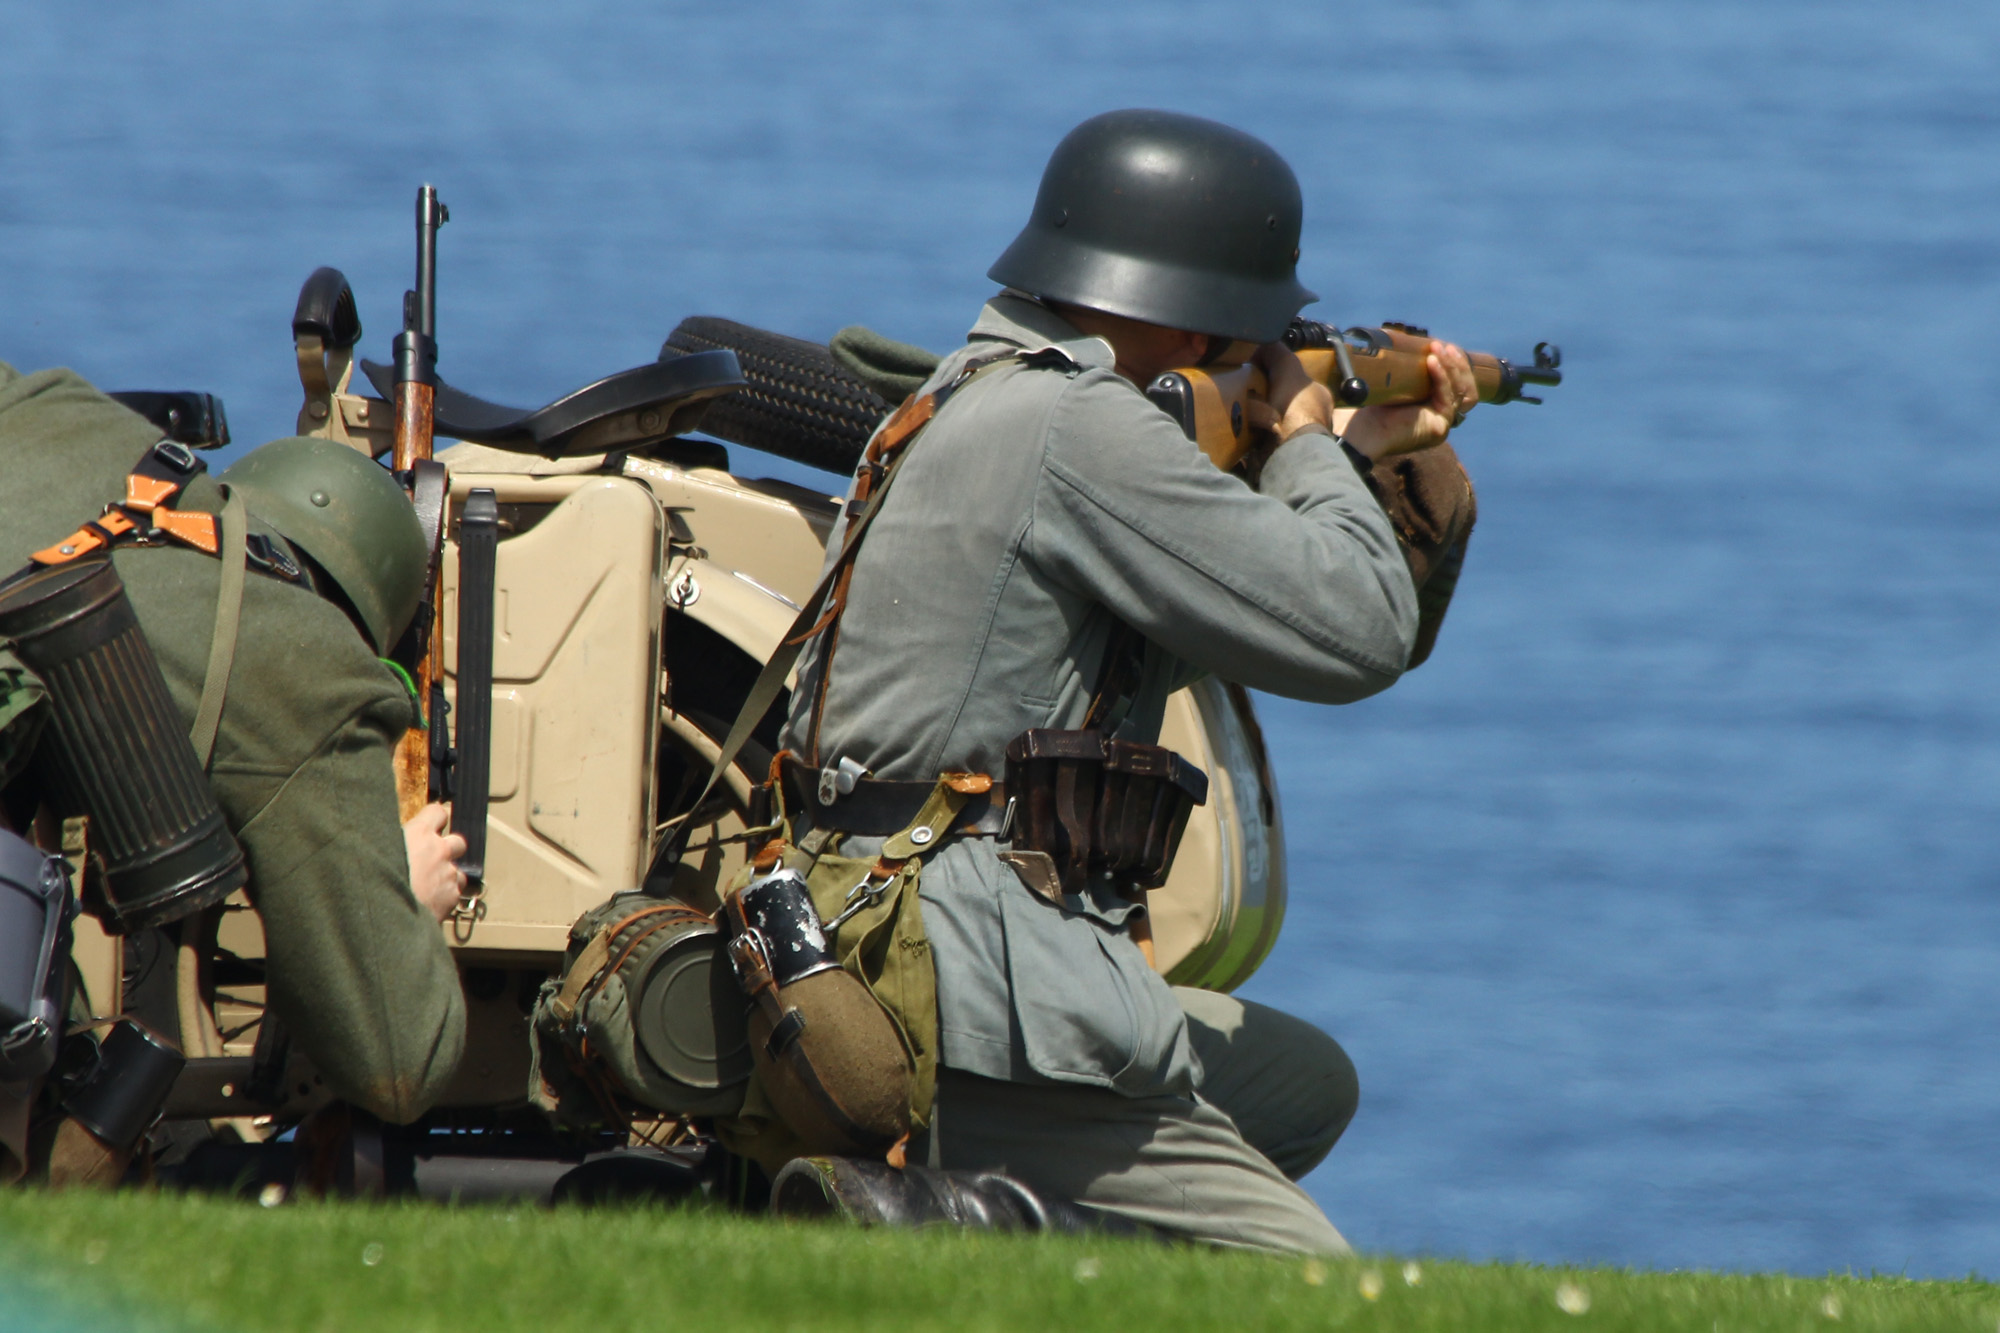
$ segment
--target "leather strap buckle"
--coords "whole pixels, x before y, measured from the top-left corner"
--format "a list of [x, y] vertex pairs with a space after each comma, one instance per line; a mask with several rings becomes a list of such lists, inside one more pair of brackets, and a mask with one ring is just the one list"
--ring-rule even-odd
[[206, 470], [206, 463], [183, 444], [170, 439], [162, 439], [153, 446], [149, 453], [149, 457], [170, 469], [184, 480]]

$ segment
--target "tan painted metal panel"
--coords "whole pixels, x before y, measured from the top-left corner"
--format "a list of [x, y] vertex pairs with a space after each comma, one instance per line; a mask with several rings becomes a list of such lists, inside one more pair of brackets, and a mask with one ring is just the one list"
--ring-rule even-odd
[[[532, 527], [499, 543], [496, 571], [493, 755], [485, 916], [474, 924], [448, 923], [454, 944], [481, 950], [562, 950], [570, 922], [610, 894], [638, 886], [650, 848], [654, 750], [659, 722], [656, 674], [666, 528], [664, 516], [648, 487], [615, 477], [538, 479], [533, 498], [562, 500]], [[456, 685], [456, 545], [446, 552], [445, 653], [448, 680]], [[509, 493], [502, 500], [525, 500], [520, 478], [460, 473], [452, 478], [455, 497], [484, 484]]]

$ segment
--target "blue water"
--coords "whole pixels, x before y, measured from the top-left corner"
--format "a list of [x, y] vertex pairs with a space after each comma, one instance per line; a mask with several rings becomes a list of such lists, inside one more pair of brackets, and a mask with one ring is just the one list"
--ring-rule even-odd
[[1339, 711], [1266, 700], [1292, 838], [1294, 914], [1276, 954], [1244, 993], [1313, 1017], [1349, 1044], [1364, 1077], [1361, 1115], [1309, 1187], [1360, 1246], [1477, 1257], [1951, 1275], [2000, 1268], [2000, 849], [2000, 714], [1991, 662], [2000, 652], [2000, 473], [1989, 424], [2000, 397], [2000, 8], [1956, 0], [1901, 12], [1853, 2], [1431, 3], [1334, 6], [861, 4], [168, 6], [105, 2], [8, 8], [0, 57], [0, 360], [74, 365], [107, 387], [196, 387], [223, 395], [242, 441], [288, 432], [298, 405], [286, 327], [299, 282], [319, 263], [347, 271], [382, 359], [408, 277], [413, 187], [434, 180], [454, 212], [441, 240], [442, 371], [466, 389], [525, 405], [646, 359], [682, 315], [711, 312], [810, 337], [856, 321], [941, 349], [957, 340], [989, 289], [981, 274], [1023, 218], [1045, 153], [1074, 121], [1116, 105], [1164, 105], [1230, 120], [1273, 141], [1299, 169], [1309, 209], [1304, 268], [1327, 319], [1409, 319], [1503, 355], [1558, 340], [1571, 374], [1547, 406], [1481, 410], [1461, 436], [1483, 519], [1437, 658], [1384, 697]]

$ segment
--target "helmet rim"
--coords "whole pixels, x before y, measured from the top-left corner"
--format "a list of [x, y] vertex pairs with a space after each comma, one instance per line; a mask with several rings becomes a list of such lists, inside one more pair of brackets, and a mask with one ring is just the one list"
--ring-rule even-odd
[[[1291, 275], [1265, 280], [1104, 251], [1025, 231], [990, 268], [988, 278], [1043, 299], [1059, 301], [1164, 327], [1261, 344], [1277, 341], [1302, 307], [1320, 298]], [[1023, 280], [1035, 274], [1051, 275], [1038, 284]]]

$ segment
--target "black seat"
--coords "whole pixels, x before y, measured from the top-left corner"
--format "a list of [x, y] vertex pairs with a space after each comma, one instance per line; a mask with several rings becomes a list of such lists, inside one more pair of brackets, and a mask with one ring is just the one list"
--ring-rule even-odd
[[[596, 454], [652, 443], [695, 428], [709, 401], [743, 386], [746, 382], [734, 351], [719, 349], [641, 366], [606, 377], [533, 411], [501, 406], [451, 388], [440, 380], [436, 390], [434, 428], [437, 435], [550, 458]], [[364, 359], [361, 367], [383, 398], [394, 401], [394, 368]]]
[[199, 449], [224, 447], [231, 441], [222, 400], [211, 394], [191, 391], [119, 391], [107, 395], [151, 422], [169, 439]]

